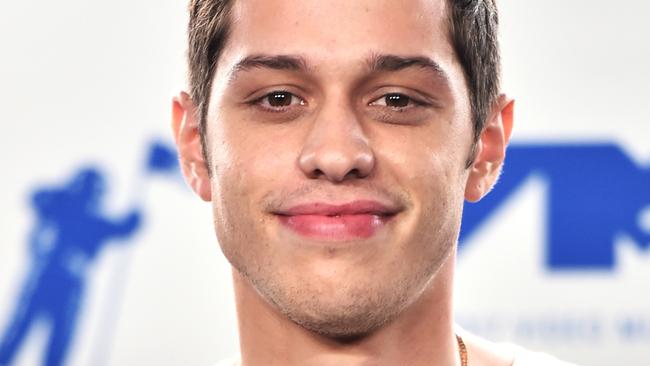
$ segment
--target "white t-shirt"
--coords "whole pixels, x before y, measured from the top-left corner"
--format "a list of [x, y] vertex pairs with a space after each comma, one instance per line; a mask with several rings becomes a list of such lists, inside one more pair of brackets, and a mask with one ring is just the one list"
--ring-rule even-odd
[[[577, 366], [577, 365], [559, 360], [556, 358], [547, 354], [539, 352], [534, 352], [527, 350], [522, 347], [514, 345], [504, 345], [504, 347], [511, 347], [514, 358], [514, 362], [511, 366]], [[214, 366], [241, 366], [239, 357], [223, 360]], [[471, 358], [468, 364], [471, 366]]]
[[578, 366], [575, 364], [566, 362], [544, 353], [538, 352], [533, 352], [516, 345], [508, 345], [513, 348], [514, 358], [514, 362], [512, 366]]

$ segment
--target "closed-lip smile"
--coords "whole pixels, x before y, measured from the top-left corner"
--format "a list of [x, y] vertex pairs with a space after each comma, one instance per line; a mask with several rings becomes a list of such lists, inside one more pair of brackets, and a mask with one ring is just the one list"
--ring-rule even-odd
[[380, 203], [374, 200], [357, 200], [339, 204], [319, 202], [311, 202], [298, 204], [274, 213], [286, 228], [303, 237], [328, 241], [346, 241], [358, 239], [367, 239], [375, 235], [393, 217], [401, 210], [397, 206]]

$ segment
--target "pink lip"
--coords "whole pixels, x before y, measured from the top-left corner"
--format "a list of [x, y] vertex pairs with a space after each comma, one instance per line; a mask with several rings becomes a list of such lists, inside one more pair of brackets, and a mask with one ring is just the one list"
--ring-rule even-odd
[[370, 238], [390, 220], [399, 211], [375, 201], [356, 201], [345, 204], [337, 205], [322, 203], [312, 203], [295, 206], [277, 214], [282, 224], [296, 233], [303, 236], [316, 239], [339, 241]]

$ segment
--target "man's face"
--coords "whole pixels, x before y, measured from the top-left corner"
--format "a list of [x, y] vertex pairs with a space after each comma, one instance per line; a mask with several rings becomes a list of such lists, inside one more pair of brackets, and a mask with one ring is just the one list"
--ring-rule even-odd
[[216, 233], [225, 256], [270, 304], [305, 328], [335, 337], [369, 332], [388, 321], [416, 299], [452, 251], [457, 238], [468, 171], [465, 166], [471, 150], [472, 126], [465, 79], [449, 42], [445, 1], [419, 0], [390, 1], [384, 0], [327, 1], [317, 0], [239, 0], [233, 6], [231, 34], [217, 65], [207, 118], [207, 148], [212, 175], [211, 187]]

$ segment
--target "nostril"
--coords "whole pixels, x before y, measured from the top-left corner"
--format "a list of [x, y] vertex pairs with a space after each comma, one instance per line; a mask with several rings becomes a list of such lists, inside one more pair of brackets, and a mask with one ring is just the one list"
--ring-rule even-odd
[[355, 168], [351, 170], [345, 175], [344, 179], [353, 178], [360, 178], [361, 176], [359, 169]]
[[325, 174], [322, 170], [318, 169], [314, 169], [311, 174], [311, 177], [314, 178], [318, 178], [325, 175]]

